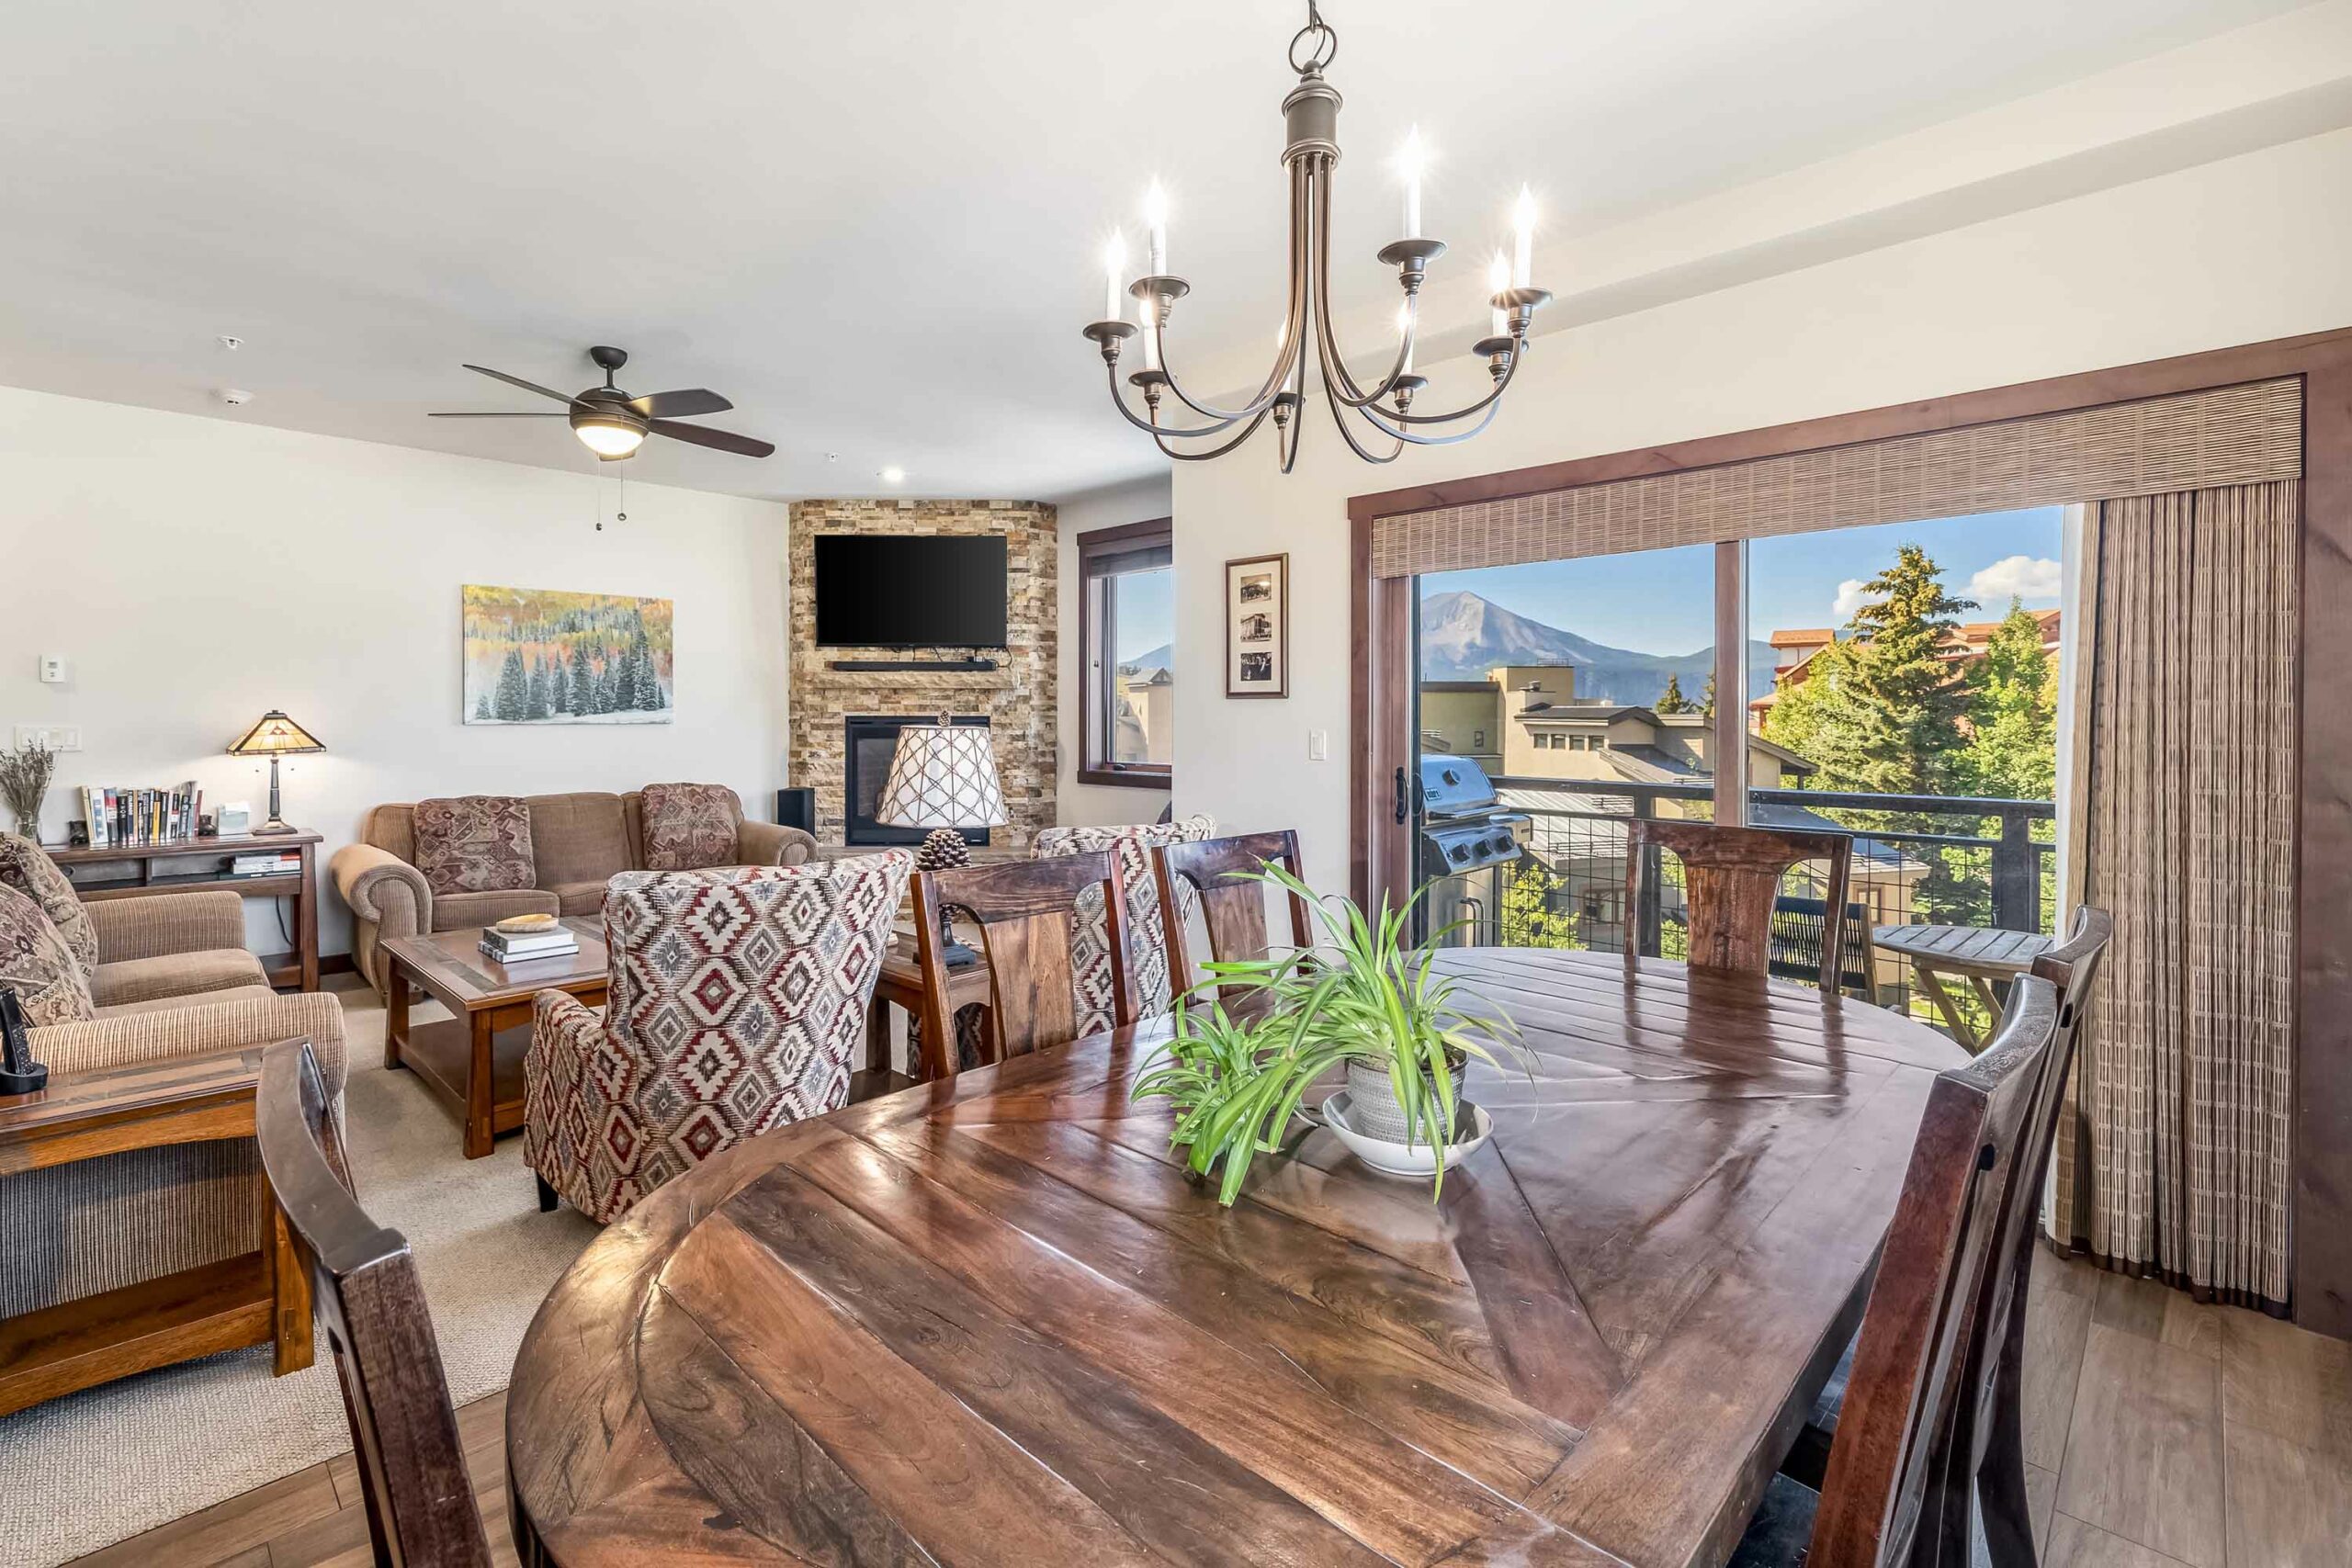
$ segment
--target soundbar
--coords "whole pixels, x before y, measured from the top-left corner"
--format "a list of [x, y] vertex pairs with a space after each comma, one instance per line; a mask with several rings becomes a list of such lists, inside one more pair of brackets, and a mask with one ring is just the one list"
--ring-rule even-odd
[[840, 660], [828, 661], [828, 669], [846, 672], [898, 672], [928, 671], [986, 672], [998, 670], [998, 661], [988, 659], [974, 658], [962, 660]]

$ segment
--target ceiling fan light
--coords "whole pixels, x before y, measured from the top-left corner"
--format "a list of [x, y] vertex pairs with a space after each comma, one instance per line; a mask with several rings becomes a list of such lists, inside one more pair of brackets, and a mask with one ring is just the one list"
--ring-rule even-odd
[[571, 425], [575, 434], [583, 444], [602, 457], [624, 457], [633, 455], [645, 440], [647, 432], [643, 428], [616, 418], [593, 415], [575, 416]]

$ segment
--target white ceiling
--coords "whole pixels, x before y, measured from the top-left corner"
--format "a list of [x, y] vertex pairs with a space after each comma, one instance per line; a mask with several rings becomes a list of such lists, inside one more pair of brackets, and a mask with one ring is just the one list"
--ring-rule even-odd
[[[1270, 337], [1280, 310], [1282, 51], [1305, 10], [1299, 0], [1230, 0], [1176, 7], [1082, 1], [607, 5], [528, 0], [402, 0], [397, 5], [112, 0], [15, 8], [0, 65], [0, 383], [573, 469], [597, 467], [559, 421], [428, 422], [428, 409], [529, 409], [532, 398], [458, 368], [469, 360], [568, 390], [594, 383], [588, 344], [628, 348], [628, 389], [710, 386], [738, 408], [705, 421], [776, 442], [764, 462], [652, 441], [629, 476], [765, 497], [888, 494], [877, 471], [903, 466], [906, 494], [1057, 497], [1157, 469], [1149, 446], [1103, 406], [1100, 360], [1077, 330], [1101, 310], [1098, 247], [1156, 173], [1172, 192], [1171, 265], [1196, 287], [1170, 333], [1177, 362]], [[1521, 179], [1532, 183], [1552, 234], [1649, 213], [2295, 8], [2296, 0], [1326, 0], [1340, 36], [1342, 310], [1393, 297], [1394, 281], [1368, 259], [1396, 226], [1393, 153], [1414, 121], [1433, 151], [1427, 224], [1474, 267]], [[233, 415], [209, 396], [224, 385], [256, 395]]]

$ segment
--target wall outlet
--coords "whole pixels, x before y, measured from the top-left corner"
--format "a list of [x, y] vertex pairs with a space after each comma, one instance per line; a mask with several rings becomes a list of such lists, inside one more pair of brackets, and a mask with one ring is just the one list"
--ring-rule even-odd
[[57, 752], [77, 752], [83, 750], [82, 731], [78, 726], [20, 725], [15, 727], [14, 745], [19, 750], [34, 744]]
[[1309, 730], [1307, 745], [1309, 761], [1326, 761], [1329, 756], [1329, 730], [1317, 728]]

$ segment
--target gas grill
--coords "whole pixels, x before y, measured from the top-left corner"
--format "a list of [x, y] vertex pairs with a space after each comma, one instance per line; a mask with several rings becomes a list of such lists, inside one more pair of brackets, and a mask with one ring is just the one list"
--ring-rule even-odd
[[1520, 840], [1532, 820], [1526, 814], [1502, 808], [1491, 782], [1478, 763], [1465, 756], [1430, 753], [1419, 760], [1422, 800], [1421, 873], [1425, 880], [1514, 863], [1521, 853]]

